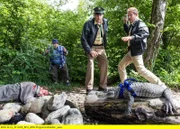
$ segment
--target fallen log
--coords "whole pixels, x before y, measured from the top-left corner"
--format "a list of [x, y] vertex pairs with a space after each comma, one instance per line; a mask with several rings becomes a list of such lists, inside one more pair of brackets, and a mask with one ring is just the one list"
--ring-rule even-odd
[[125, 99], [108, 99], [106, 96], [107, 93], [102, 92], [98, 91], [92, 91], [91, 93], [86, 96], [85, 104], [85, 110], [86, 114], [94, 119], [98, 120], [102, 122], [106, 122], [108, 124], [180, 124], [180, 93], [179, 93], [172, 91], [173, 95], [173, 100], [175, 104], [177, 111], [175, 114], [166, 114], [162, 109], [163, 104], [166, 100], [163, 98], [153, 98], [155, 99], [147, 98], [135, 98], [135, 101], [132, 107], [132, 112], [130, 115], [126, 115], [124, 112], [127, 107], [127, 100]]

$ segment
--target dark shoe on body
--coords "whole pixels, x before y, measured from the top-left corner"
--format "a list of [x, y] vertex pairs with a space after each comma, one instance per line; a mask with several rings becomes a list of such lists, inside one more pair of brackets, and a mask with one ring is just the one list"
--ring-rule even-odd
[[88, 95], [92, 90], [93, 89], [86, 89], [86, 95]]
[[109, 90], [106, 88], [99, 87], [98, 90], [99, 91], [107, 92]]

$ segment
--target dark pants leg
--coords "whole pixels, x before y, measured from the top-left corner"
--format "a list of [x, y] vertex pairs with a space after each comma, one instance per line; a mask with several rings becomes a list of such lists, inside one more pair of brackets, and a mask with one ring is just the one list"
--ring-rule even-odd
[[61, 68], [60, 68], [62, 75], [62, 79], [65, 83], [69, 82], [69, 76], [67, 64], [66, 64]]
[[51, 68], [50, 73], [52, 77], [52, 79], [54, 82], [58, 82], [58, 72], [59, 66], [57, 65], [52, 65]]

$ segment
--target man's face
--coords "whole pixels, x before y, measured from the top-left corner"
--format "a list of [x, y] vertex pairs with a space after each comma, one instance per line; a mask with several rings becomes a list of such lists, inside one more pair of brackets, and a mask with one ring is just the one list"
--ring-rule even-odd
[[136, 14], [131, 11], [129, 11], [128, 14], [128, 20], [132, 23], [136, 20], [137, 16], [137, 14]]
[[56, 48], [58, 47], [58, 43], [53, 44], [53, 47]]
[[45, 89], [41, 87], [40, 89], [39, 96], [45, 96], [49, 95], [49, 94], [48, 90]]
[[103, 14], [95, 14], [95, 20], [97, 23], [101, 23], [103, 18]]

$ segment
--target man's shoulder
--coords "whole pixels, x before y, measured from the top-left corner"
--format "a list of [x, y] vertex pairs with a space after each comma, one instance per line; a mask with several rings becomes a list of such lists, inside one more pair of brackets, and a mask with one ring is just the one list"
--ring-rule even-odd
[[94, 22], [94, 18], [91, 18], [84, 23], [86, 24], [93, 24]]
[[24, 81], [19, 83], [21, 83], [21, 84], [23, 83], [26, 84], [24, 83], [29, 84], [36, 84], [34, 82], [30, 81]]
[[140, 18], [138, 21], [139, 28], [140, 27], [142, 27], [147, 26], [144, 21], [143, 22]]
[[103, 19], [104, 22], [108, 22], [108, 19], [104, 18]]
[[36, 85], [36, 83], [29, 81], [25, 82], [20, 82], [21, 87], [32, 86]]

